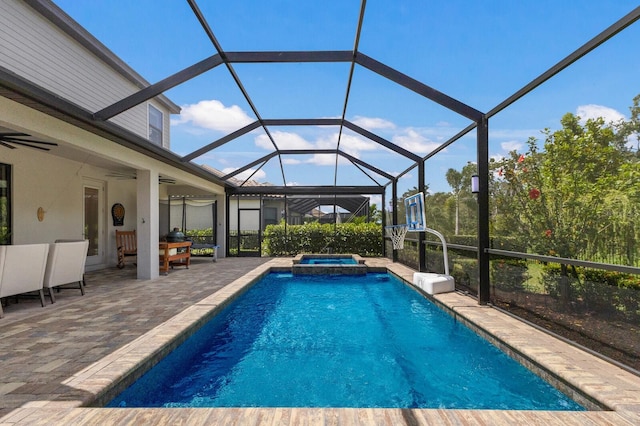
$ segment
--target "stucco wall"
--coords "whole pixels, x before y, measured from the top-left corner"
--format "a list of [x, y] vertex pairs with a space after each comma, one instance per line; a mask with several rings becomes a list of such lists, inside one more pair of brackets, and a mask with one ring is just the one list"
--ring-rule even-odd
[[[12, 168], [12, 189], [13, 244], [52, 242], [59, 238], [83, 238], [83, 181], [105, 182], [104, 218], [105, 248], [103, 265], [114, 265], [116, 261], [115, 240], [115, 228], [112, 223], [110, 209], [115, 202], [125, 205], [125, 219], [123, 229], [137, 229], [137, 188], [135, 179], [120, 180], [106, 176], [113, 170], [89, 164], [105, 160], [138, 170], [151, 169], [180, 180], [186, 187], [197, 188], [201, 191], [222, 194], [223, 188], [180, 170], [104, 139], [0, 96], [0, 126], [37, 135], [45, 140], [73, 147], [78, 150], [75, 155], [82, 161], [62, 158], [53, 154], [57, 148], [53, 148], [51, 153], [23, 147], [15, 149], [0, 147], [0, 162], [10, 164]], [[45, 220], [39, 223], [36, 213], [39, 206], [45, 210]], [[160, 194], [165, 197], [167, 185], [160, 185]], [[221, 240], [224, 235], [220, 229]]]
[[[103, 204], [102, 243], [101, 252], [104, 261], [101, 265], [112, 265], [116, 263], [115, 237], [115, 229], [134, 229], [137, 215], [136, 208], [135, 180], [122, 181], [106, 178], [107, 170], [78, 162], [57, 157], [36, 151], [26, 153], [24, 149], [11, 150], [3, 149], [0, 161], [12, 165], [12, 188], [13, 244], [50, 243], [58, 239], [83, 239], [84, 185], [102, 185], [104, 189], [102, 200]], [[115, 228], [110, 213], [111, 206], [117, 202], [122, 203], [126, 210], [124, 226]], [[40, 222], [37, 217], [37, 211], [40, 206], [45, 210], [44, 220]]]

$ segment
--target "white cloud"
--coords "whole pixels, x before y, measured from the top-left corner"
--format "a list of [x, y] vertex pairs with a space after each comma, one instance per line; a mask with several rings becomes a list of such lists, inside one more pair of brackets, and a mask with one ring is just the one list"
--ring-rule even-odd
[[337, 149], [338, 132], [330, 134], [322, 135], [316, 140], [314, 144], [314, 148], [321, 149]]
[[576, 115], [581, 118], [581, 122], [585, 122], [589, 119], [594, 119], [602, 117], [606, 123], [617, 122], [617, 121], [625, 119], [625, 116], [616, 110], [611, 108], [599, 105], [591, 104], [579, 106], [576, 111]]
[[407, 128], [403, 134], [397, 134], [392, 138], [392, 142], [416, 154], [427, 154], [437, 148], [440, 144], [432, 141], [422, 135], [413, 129]]
[[[320, 135], [317, 140], [311, 142], [296, 133], [276, 131], [271, 133], [279, 149], [284, 150], [327, 149], [335, 150], [337, 146], [338, 133]], [[341, 143], [341, 150], [357, 158], [362, 151], [373, 151], [381, 148], [378, 144], [358, 136], [343, 133]], [[304, 163], [320, 165], [335, 165], [335, 155], [331, 154], [314, 154], [312, 158], [305, 161], [298, 160], [290, 157], [283, 159], [283, 163], [292, 165]], [[262, 134], [255, 137], [255, 145], [261, 148], [272, 151], [274, 150], [273, 145], [267, 135]], [[350, 164], [350, 162], [341, 156], [338, 164]]]
[[630, 149], [633, 150], [637, 150], [640, 145], [640, 134], [636, 133], [634, 133], [629, 136], [626, 146]]
[[375, 204], [378, 209], [380, 209], [382, 204], [382, 196], [380, 195], [369, 195], [370, 201], [370, 205]]
[[393, 129], [396, 127], [394, 123], [390, 121], [380, 118], [367, 117], [359, 116], [355, 116], [353, 120], [351, 120], [353, 123], [363, 128], [368, 130], [379, 129]]
[[[279, 149], [313, 149], [314, 146], [299, 135], [295, 133], [278, 131], [274, 131], [270, 133]], [[270, 150], [274, 149], [272, 142], [266, 134], [260, 134], [255, 139], [255, 144], [259, 147]]]
[[289, 181], [291, 182], [287, 182], [287, 186], [300, 186], [300, 183], [295, 181]]
[[364, 151], [373, 151], [378, 149], [380, 145], [367, 139], [360, 137], [347, 134], [343, 134], [341, 140], [340, 146], [341, 150], [357, 158], [359, 156], [359, 152]]
[[[311, 159], [307, 160], [306, 163], [322, 166], [335, 166], [336, 162], [336, 155], [332, 154], [314, 154]], [[340, 156], [339, 159], [339, 164], [351, 164], [344, 157]]]
[[[266, 179], [266, 173], [262, 169], [253, 174], [255, 171], [255, 169], [249, 169], [242, 172], [235, 176], [234, 177], [239, 180], [243, 181], [247, 179], [251, 176], [251, 179], [257, 181]], [[226, 175], [238, 169], [236, 168], [224, 168], [222, 171], [223, 175]]]
[[[381, 146], [374, 142], [359, 136], [343, 133], [341, 137], [340, 149], [344, 152], [358, 158], [361, 151], [373, 151], [379, 149]], [[337, 149], [338, 132], [333, 134], [324, 136], [316, 141], [315, 147], [319, 149]]]
[[181, 107], [181, 113], [178, 118], [170, 120], [172, 125], [190, 124], [197, 127], [228, 133], [243, 127], [251, 123], [255, 120], [248, 116], [239, 106], [235, 105], [227, 107], [218, 100], [204, 100], [194, 104], [189, 104]]
[[288, 165], [294, 165], [301, 164], [301, 161], [293, 158], [283, 158], [282, 160], [283, 164]]
[[507, 141], [503, 142], [502, 141], [500, 145], [503, 150], [508, 152], [521, 150], [520, 149], [523, 147], [523, 143], [518, 141], [513, 140], [511, 141]]

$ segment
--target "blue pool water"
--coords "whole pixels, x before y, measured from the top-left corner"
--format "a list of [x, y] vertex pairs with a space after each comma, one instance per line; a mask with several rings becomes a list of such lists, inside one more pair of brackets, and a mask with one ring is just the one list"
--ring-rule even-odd
[[307, 258], [303, 257], [300, 262], [300, 264], [323, 265], [350, 265], [357, 264], [356, 260], [352, 257], [336, 258]]
[[556, 410], [583, 410], [580, 406], [448, 315], [418, 293], [388, 274], [369, 274], [361, 276], [303, 276], [271, 273], [227, 307], [194, 335], [110, 403], [110, 407], [366, 407]]

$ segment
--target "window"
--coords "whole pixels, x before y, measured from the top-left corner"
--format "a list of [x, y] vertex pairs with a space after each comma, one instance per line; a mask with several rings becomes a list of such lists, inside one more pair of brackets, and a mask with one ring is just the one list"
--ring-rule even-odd
[[265, 226], [272, 224], [274, 225], [278, 223], [277, 216], [277, 208], [273, 207], [264, 207], [263, 213], [264, 215], [264, 222]]
[[154, 143], [161, 146], [163, 145], [163, 113], [152, 105], [149, 105], [149, 140]]
[[0, 163], [0, 245], [7, 245], [11, 243], [11, 178], [11, 166], [9, 165]]

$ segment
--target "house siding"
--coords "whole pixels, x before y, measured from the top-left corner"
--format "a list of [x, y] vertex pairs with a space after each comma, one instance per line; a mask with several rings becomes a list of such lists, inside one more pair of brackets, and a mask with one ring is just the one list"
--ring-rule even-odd
[[[13, 0], [0, 1], [0, 65], [18, 74], [36, 84], [92, 112], [98, 111], [139, 90], [137, 86], [97, 57], [71, 37], [24, 3]], [[143, 137], [148, 139], [148, 103], [143, 103], [111, 119], [111, 121]], [[169, 110], [159, 102], [151, 102], [164, 113], [163, 147], [169, 148]]]

